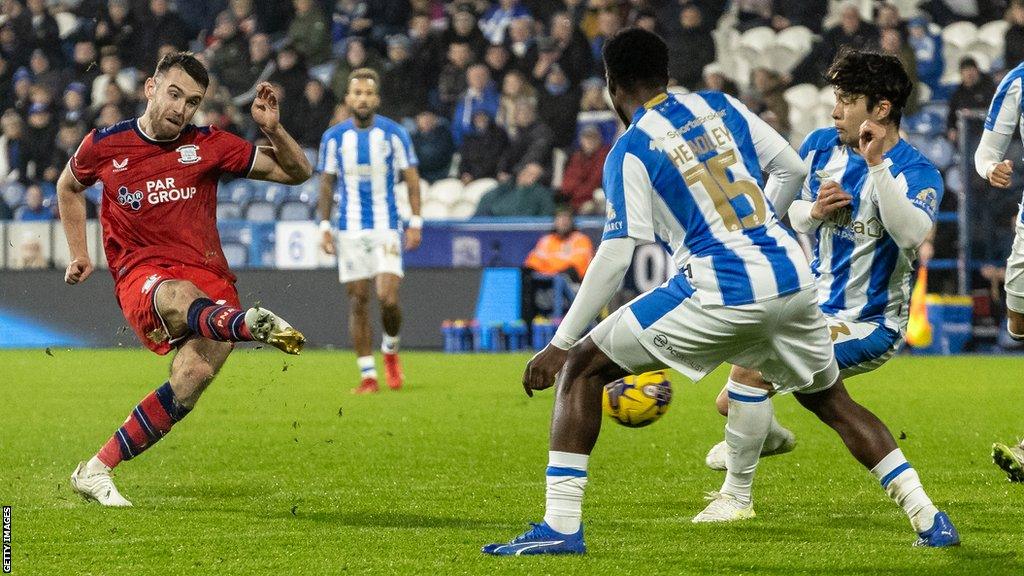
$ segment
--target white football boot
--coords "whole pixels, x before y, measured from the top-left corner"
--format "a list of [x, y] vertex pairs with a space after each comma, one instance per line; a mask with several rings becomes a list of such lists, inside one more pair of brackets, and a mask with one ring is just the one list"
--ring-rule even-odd
[[132, 503], [121, 495], [112, 481], [109, 471], [102, 467], [91, 469], [86, 462], [80, 462], [70, 478], [72, 489], [87, 500], [93, 500], [104, 506], [117, 507], [131, 507]]
[[[781, 440], [769, 438], [766, 442], [765, 446], [767, 447], [769, 441], [775, 440], [778, 444], [772, 448], [763, 448], [760, 457], [771, 456], [790, 452], [795, 449], [796, 441], [795, 435], [787, 429], [782, 428], [784, 433]], [[721, 441], [710, 449], [706, 456], [705, 461], [707, 467], [713, 470], [723, 471], [727, 471], [726, 458], [728, 447], [726, 441]]]
[[246, 311], [244, 321], [255, 339], [273, 346], [289, 354], [299, 354], [304, 346], [306, 340], [303, 334], [295, 329], [291, 325], [269, 310], [261, 307], [253, 307]]
[[750, 519], [756, 516], [751, 504], [744, 505], [732, 495], [715, 492], [708, 492], [704, 499], [711, 501], [706, 508], [692, 519], [692, 523], [729, 522]]

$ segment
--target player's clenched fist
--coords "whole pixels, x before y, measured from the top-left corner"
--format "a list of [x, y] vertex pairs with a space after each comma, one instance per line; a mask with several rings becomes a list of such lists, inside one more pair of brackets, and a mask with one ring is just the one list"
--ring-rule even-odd
[[94, 268], [89, 256], [80, 256], [71, 260], [67, 267], [65, 275], [65, 282], [72, 285], [85, 281], [91, 274]]
[[1002, 188], [1009, 188], [1012, 177], [1012, 160], [1004, 160], [1001, 162], [994, 164], [989, 171], [988, 178], [989, 182], [993, 187]]
[[837, 182], [830, 180], [825, 180], [820, 186], [817, 198], [812, 207], [810, 214], [812, 218], [821, 221], [828, 219], [835, 212], [849, 205], [852, 201], [852, 195], [844, 191]]
[[321, 243], [321, 247], [324, 252], [329, 255], [334, 255], [336, 251], [335, 248], [334, 237], [332, 231], [328, 230], [324, 230], [322, 234]]
[[869, 166], [873, 166], [881, 163], [883, 159], [882, 155], [884, 150], [885, 138], [887, 134], [887, 127], [879, 123], [872, 120], [865, 120], [859, 128], [859, 149], [861, 154], [865, 159]]

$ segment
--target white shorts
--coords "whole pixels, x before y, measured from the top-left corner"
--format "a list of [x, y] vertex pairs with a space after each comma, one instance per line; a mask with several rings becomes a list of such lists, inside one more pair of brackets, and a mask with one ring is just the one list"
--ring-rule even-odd
[[897, 353], [904, 340], [900, 333], [874, 323], [842, 320], [833, 316], [825, 315], [826, 320], [840, 372], [844, 379], [877, 369]]
[[780, 393], [821, 391], [833, 385], [839, 374], [824, 317], [817, 304], [815, 290], [810, 288], [768, 301], [739, 306], [701, 306], [698, 294], [692, 294], [671, 280], [664, 285], [641, 295], [602, 321], [589, 335], [593, 341], [612, 361], [633, 374], [670, 367], [697, 382], [724, 362], [759, 371]]
[[340, 283], [347, 283], [372, 278], [380, 274], [392, 274], [400, 277], [404, 276], [402, 263], [401, 240], [399, 232], [395, 230], [361, 230], [359, 231], [339, 231], [337, 237], [337, 247]]
[[1024, 225], [1021, 221], [1021, 216], [1019, 212], [1016, 221], [1016, 232], [1010, 255], [1007, 261], [1005, 277], [1006, 305], [1009, 310], [1019, 313], [1024, 314]]

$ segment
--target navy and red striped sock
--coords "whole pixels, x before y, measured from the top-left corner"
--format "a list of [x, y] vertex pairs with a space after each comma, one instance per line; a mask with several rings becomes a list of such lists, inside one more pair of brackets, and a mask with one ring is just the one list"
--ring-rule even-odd
[[245, 311], [229, 305], [218, 304], [207, 298], [198, 298], [190, 305], [187, 316], [187, 323], [191, 330], [202, 337], [213, 340], [234, 342], [255, 340], [244, 320]]
[[137, 456], [154, 444], [169, 432], [173, 425], [183, 419], [191, 411], [178, 403], [168, 382], [149, 394], [139, 403], [126, 420], [101, 449], [97, 455], [100, 461], [109, 468], [113, 468], [123, 461]]

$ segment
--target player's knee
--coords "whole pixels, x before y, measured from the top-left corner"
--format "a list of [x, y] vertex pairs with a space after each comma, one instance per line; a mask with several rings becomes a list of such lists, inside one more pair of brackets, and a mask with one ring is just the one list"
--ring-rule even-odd
[[354, 313], [361, 314], [366, 314], [369, 304], [369, 299], [368, 294], [357, 292], [355, 293], [350, 293], [348, 296], [350, 306]]
[[395, 312], [399, 310], [399, 300], [397, 294], [383, 294], [379, 296], [380, 306], [388, 312]]
[[208, 362], [201, 359], [196, 358], [189, 359], [175, 366], [175, 375], [179, 380], [195, 386], [201, 386], [210, 382], [216, 374], [216, 368]]

